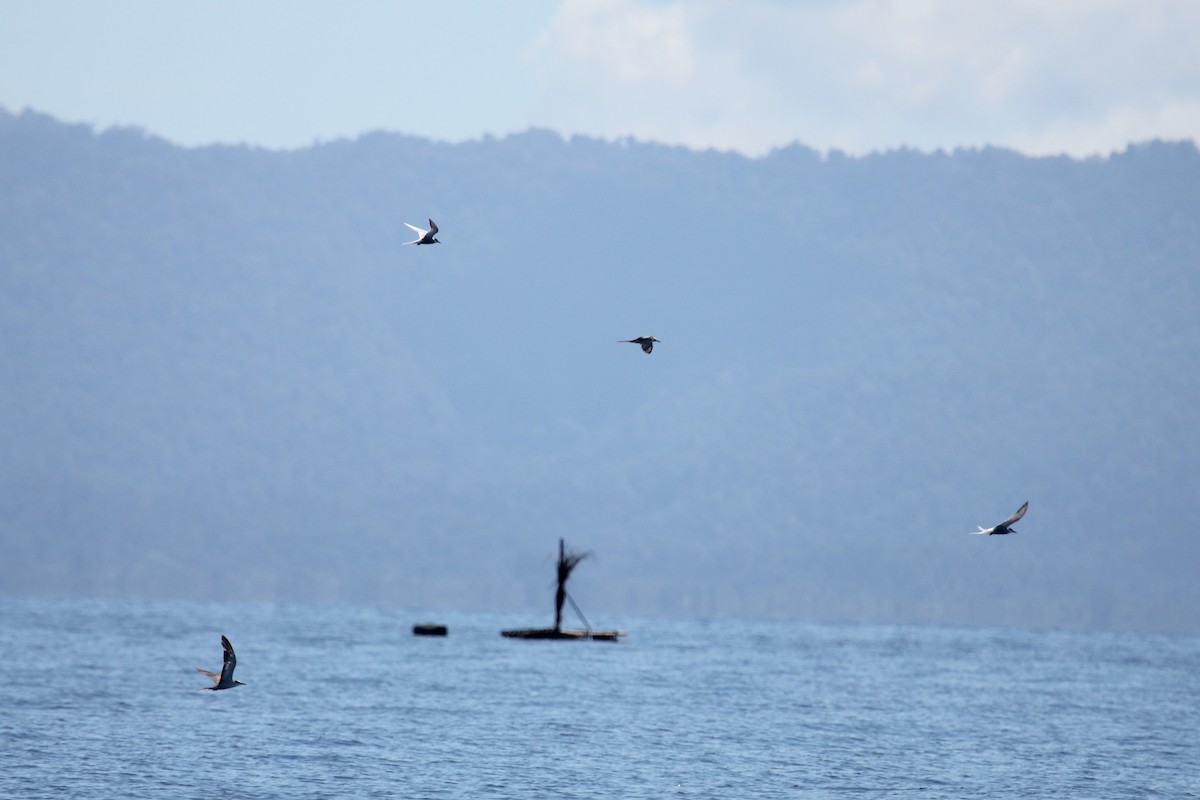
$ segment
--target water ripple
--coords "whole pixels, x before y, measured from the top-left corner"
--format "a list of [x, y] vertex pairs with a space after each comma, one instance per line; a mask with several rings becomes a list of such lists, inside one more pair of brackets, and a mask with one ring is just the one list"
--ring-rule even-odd
[[[0, 686], [0, 797], [206, 797], [639, 798], [1014, 797], [1195, 797], [1200, 783], [1200, 639], [1184, 637], [857, 626], [630, 621], [636, 635], [621, 644], [520, 642], [499, 638], [498, 630], [523, 623], [494, 615], [444, 615], [452, 635], [435, 641], [409, 635], [412, 621], [427, 615], [383, 609], [0, 599], [1, 652], [21, 654], [20, 666]], [[216, 666], [221, 632], [239, 648], [238, 676], [249, 685], [230, 692], [207, 692], [192, 666]]]

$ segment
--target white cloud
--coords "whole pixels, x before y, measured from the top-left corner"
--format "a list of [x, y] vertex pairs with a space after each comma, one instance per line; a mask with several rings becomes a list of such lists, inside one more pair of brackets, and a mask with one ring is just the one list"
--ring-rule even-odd
[[654, 81], [669, 85], [681, 86], [695, 78], [695, 67], [691, 42], [683, 29], [684, 13], [680, 6], [671, 6], [659, 9], [644, 9], [627, 0], [577, 0], [560, 6], [550, 29], [540, 36], [538, 47], [553, 51], [557, 58], [599, 72], [619, 87]]
[[1067, 152], [1078, 155], [1122, 149], [1131, 139], [1200, 137], [1200, 4], [1190, 0], [1158, 0], [1150, 3], [1120, 0], [1015, 0], [999, 3], [958, 0], [813, 0], [791, 3], [769, 0], [662, 2], [651, 0], [565, 0], [527, 54], [540, 77], [540, 101], [534, 122], [570, 132], [643, 138], [759, 153], [797, 140], [813, 146], [860, 152], [908, 145], [927, 149], [989, 143], [1013, 146], [1031, 152]]

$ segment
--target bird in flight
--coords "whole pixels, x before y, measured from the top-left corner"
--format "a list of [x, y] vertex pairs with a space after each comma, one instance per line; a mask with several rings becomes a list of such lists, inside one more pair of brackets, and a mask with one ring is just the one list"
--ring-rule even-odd
[[986, 529], [979, 525], [979, 530], [971, 533], [979, 535], [1002, 535], [1017, 532], [1010, 527], [1022, 518], [1027, 510], [1029, 504], [1027, 500], [1019, 509], [1003, 522]]
[[222, 670], [219, 674], [196, 666], [196, 670], [210, 677], [215, 682], [213, 686], [204, 688], [210, 690], [223, 690], [246, 684], [233, 678], [233, 674], [236, 664], [236, 657], [233, 649], [228, 639], [222, 634], [221, 639], [224, 655]]
[[405, 244], [425, 245], [441, 242], [435, 237], [438, 232], [438, 226], [429, 218], [428, 223], [430, 227], [426, 230], [408, 223], [403, 223], [409, 228], [416, 233], [418, 238]]
[[640, 336], [636, 338], [628, 340], [617, 340], [621, 343], [632, 343], [639, 344], [644, 353], [649, 354], [653, 352], [653, 344], [661, 341], [651, 336]]

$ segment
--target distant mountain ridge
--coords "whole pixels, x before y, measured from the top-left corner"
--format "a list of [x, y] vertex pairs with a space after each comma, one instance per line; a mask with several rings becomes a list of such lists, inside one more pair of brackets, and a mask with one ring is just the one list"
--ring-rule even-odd
[[[1146, 142], [1105, 159], [1031, 158], [1000, 149], [846, 157], [793, 146], [759, 159], [629, 141], [612, 143], [539, 131], [454, 145], [383, 132], [283, 153], [243, 147], [180, 148], [135, 130], [104, 130], [0, 110], [0, 446], [0, 592], [345, 601], [482, 609], [549, 608], [549, 559], [559, 537], [598, 554], [575, 578], [573, 593], [597, 624], [619, 623], [621, 613], [1200, 631], [1199, 546], [1189, 528], [1200, 482], [1200, 154], [1191, 143]], [[1028, 499], [1031, 509], [1013, 537], [969, 537]], [[433, 217], [441, 228], [438, 247], [406, 248], [407, 227]], [[646, 334], [663, 340], [649, 356], [617, 340]]]

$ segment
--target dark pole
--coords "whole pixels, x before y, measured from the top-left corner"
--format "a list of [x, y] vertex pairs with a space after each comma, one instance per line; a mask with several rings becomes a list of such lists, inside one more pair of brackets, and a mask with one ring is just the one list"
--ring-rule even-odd
[[554, 628], [557, 633], [561, 630], [561, 619], [563, 604], [566, 596], [565, 589], [565, 583], [567, 576], [564, 539], [560, 537], [560, 550], [557, 568], [557, 587], [555, 601], [555, 624]]
[[590, 631], [590, 624], [578, 606], [570, 595], [566, 593], [566, 598], [570, 603], [584, 625], [586, 630]]

